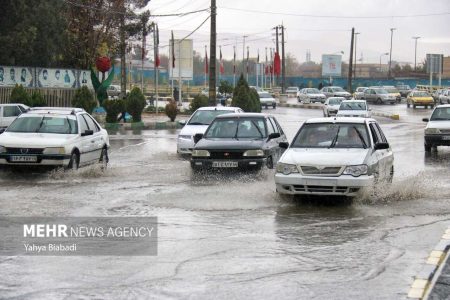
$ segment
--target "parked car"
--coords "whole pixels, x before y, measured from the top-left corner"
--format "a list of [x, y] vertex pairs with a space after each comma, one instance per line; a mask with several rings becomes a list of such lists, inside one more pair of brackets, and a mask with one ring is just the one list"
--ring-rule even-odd
[[23, 104], [17, 103], [13, 104], [0, 104], [0, 129], [5, 128], [6, 128], [20, 115], [25, 112], [29, 109], [29, 107]]
[[439, 98], [441, 94], [446, 90], [444, 89], [439, 89], [435, 90], [432, 94], [432, 96], [434, 100], [435, 104], [436, 104], [440, 103], [440, 99]]
[[108, 162], [109, 137], [107, 132], [98, 124], [96, 120], [82, 109], [78, 108], [58, 108], [45, 107], [41, 108], [34, 108], [20, 115], [6, 130], [0, 137], [0, 165], [13, 166], [58, 166], [76, 169], [80, 166], [100, 162], [105, 168]]
[[288, 96], [289, 97], [298, 97], [299, 95], [299, 88], [297, 87], [288, 87], [285, 92]]
[[302, 89], [301, 89], [297, 97], [299, 102], [308, 103], [313, 103], [317, 102], [324, 103], [326, 99], [325, 95], [315, 88], [304, 88]]
[[339, 109], [336, 115], [338, 117], [359, 117], [368, 118], [371, 116], [370, 109], [369, 109], [366, 101], [364, 100], [345, 100], [341, 102]]
[[258, 92], [260, 99], [261, 107], [266, 107], [264, 108], [268, 109], [268, 107], [273, 107], [271, 108], [276, 109], [276, 100], [270, 93], [266, 92]]
[[360, 118], [314, 118], [306, 121], [299, 130], [292, 143], [282, 156], [276, 168], [275, 180], [277, 192], [281, 194], [303, 194], [356, 196], [358, 191], [362, 188], [374, 185], [377, 181], [392, 181], [394, 170], [393, 164], [394, 158], [391, 148], [380, 127], [374, 119]]
[[242, 114], [229, 114], [217, 116], [208, 128], [204, 134], [195, 134], [195, 141], [196, 143], [192, 152], [191, 162], [191, 166], [194, 171], [209, 169], [227, 169], [231, 168], [236, 169], [260, 169], [264, 167], [273, 168], [283, 153], [284, 149], [279, 146], [279, 143], [287, 142], [286, 137], [281, 127], [275, 117], [266, 114], [254, 113], [244, 113]]
[[336, 115], [340, 107], [342, 101], [346, 100], [345, 99], [344, 97], [329, 97], [325, 102], [323, 108], [323, 112], [325, 117], [329, 117], [332, 115]]
[[323, 87], [321, 90], [321, 92], [327, 97], [325, 98], [334, 97], [343, 97], [347, 99], [351, 99], [352, 97], [352, 95], [348, 92], [343, 89], [343, 88], [336, 86], [331, 86], [327, 87]]
[[224, 107], [218, 106], [216, 107], [202, 107], [196, 110], [192, 115], [187, 122], [179, 122], [184, 126], [181, 130], [178, 136], [177, 141], [177, 153], [182, 154], [191, 154], [192, 150], [194, 146], [194, 135], [198, 133], [204, 133], [216, 116], [224, 114], [233, 113], [243, 113], [243, 109], [236, 107]]
[[395, 104], [396, 100], [396, 97], [388, 93], [388, 91], [382, 88], [369, 88], [365, 90], [363, 95], [363, 99], [369, 102], [380, 104], [390, 103], [391, 104]]
[[107, 89], [107, 93], [108, 97], [115, 98], [119, 97], [121, 93], [121, 89], [120, 85], [110, 85]]
[[424, 147], [426, 152], [430, 152], [432, 147], [443, 146], [450, 146], [450, 104], [436, 106], [433, 111], [430, 118], [424, 118], [423, 121], [427, 123], [424, 134]]
[[443, 90], [441, 94], [439, 96], [439, 101], [437, 101], [441, 104], [450, 104], [450, 89], [445, 89], [447, 90]]
[[396, 100], [399, 104], [401, 101], [402, 97], [399, 91], [396, 87], [392, 86], [382, 86], [382, 88], [386, 90], [391, 96], [395, 97]]
[[353, 94], [353, 98], [356, 99], [363, 99], [363, 97], [364, 91], [368, 88], [366, 87], [358, 87]]
[[432, 96], [427, 92], [426, 91], [422, 91], [414, 90], [408, 95], [407, 100], [407, 106], [408, 108], [412, 105], [414, 109], [418, 106], [423, 106], [426, 108], [430, 107], [431, 108], [435, 107], [434, 106], [434, 100]]
[[412, 90], [409, 85], [401, 85], [401, 84], [396, 86], [397, 90], [398, 90], [402, 97], [407, 97], [408, 95]]

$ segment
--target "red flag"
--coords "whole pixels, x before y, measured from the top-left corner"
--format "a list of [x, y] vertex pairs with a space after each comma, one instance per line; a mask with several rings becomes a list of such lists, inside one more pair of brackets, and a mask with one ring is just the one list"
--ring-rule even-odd
[[223, 74], [224, 74], [224, 66], [223, 62], [221, 48], [220, 51], [220, 73]]
[[207, 73], [208, 75], [209, 70], [208, 61], [208, 57], [206, 49], [205, 50], [205, 70], [204, 70], [206, 75]]
[[267, 64], [265, 67], [265, 75], [268, 75], [269, 73], [269, 67]]
[[280, 57], [278, 53], [279, 52], [275, 52], [274, 63], [274, 72], [276, 75], [280, 75], [281, 71], [281, 62]]
[[270, 74], [273, 74], [273, 66], [271, 65], [270, 64], [269, 69]]
[[233, 74], [236, 74], [236, 55], [235, 48], [234, 46], [234, 50], [233, 65]]

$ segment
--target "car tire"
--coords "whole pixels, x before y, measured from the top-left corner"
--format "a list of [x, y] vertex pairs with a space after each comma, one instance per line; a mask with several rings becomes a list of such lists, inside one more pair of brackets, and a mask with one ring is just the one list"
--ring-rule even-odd
[[107, 148], [103, 148], [101, 152], [100, 158], [99, 159], [99, 163], [101, 164], [101, 168], [104, 172], [106, 170], [109, 162], [109, 160]]
[[425, 144], [424, 145], [425, 152], [431, 152], [432, 146], [433, 145]]
[[272, 106], [273, 109], [276, 109], [276, 104], [275, 102]]
[[410, 104], [411, 103], [407, 102], [407, 108], [410, 108]]
[[376, 100], [376, 104], [381, 105], [382, 103], [382, 102], [381, 98], [379, 98]]
[[413, 109], [416, 109], [416, 106], [417, 105], [413, 104]]
[[390, 172], [389, 176], [387, 180], [388, 183], [392, 183], [393, 182], [394, 172], [394, 166], [392, 166]]
[[273, 160], [272, 156], [269, 156], [267, 159], [267, 160], [266, 164], [268, 169], [273, 169], [274, 167]]
[[68, 166], [68, 169], [71, 170], [76, 171], [79, 167], [79, 155], [76, 151], [72, 152]]

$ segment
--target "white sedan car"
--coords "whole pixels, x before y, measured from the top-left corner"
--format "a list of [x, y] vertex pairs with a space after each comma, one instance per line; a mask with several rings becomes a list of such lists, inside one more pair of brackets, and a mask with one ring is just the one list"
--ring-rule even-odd
[[80, 166], [100, 162], [105, 169], [108, 162], [109, 137], [106, 131], [87, 113], [83, 109], [75, 108], [43, 108], [32, 109], [20, 115], [0, 136], [0, 165], [13, 166], [58, 166], [76, 169]]
[[442, 146], [450, 146], [450, 103], [445, 105], [440, 105], [435, 108], [430, 118], [425, 118], [422, 120], [428, 123], [425, 129], [424, 142], [425, 151], [430, 152], [433, 147]]
[[367, 102], [364, 100], [346, 100], [341, 102], [339, 109], [336, 115], [338, 117], [362, 117], [367, 118], [371, 117], [371, 111], [368, 107]]
[[299, 130], [290, 146], [280, 143], [281, 147], [288, 147], [280, 159], [276, 169], [275, 180], [277, 192], [281, 194], [300, 194], [333, 195], [355, 196], [361, 188], [371, 186], [379, 180], [392, 181], [394, 172], [393, 163], [394, 159], [392, 151], [380, 127], [374, 119], [362, 118], [317, 118], [306, 121]]
[[[193, 148], [195, 143], [193, 138], [195, 134], [200, 133], [204, 133], [215, 117], [222, 114], [231, 113], [241, 113], [245, 112], [240, 108], [236, 107], [230, 107], [218, 106], [216, 107], [202, 107], [195, 111], [190, 118], [185, 124], [181, 130], [178, 136], [177, 141], [177, 153], [182, 154], [191, 154]], [[182, 124], [184, 122], [179, 122]]]
[[332, 115], [336, 115], [340, 107], [342, 101], [346, 100], [345, 99], [344, 97], [329, 97], [325, 102], [323, 108], [324, 117], [329, 117]]
[[270, 106], [271, 107], [274, 109], [276, 109], [276, 100], [270, 93], [266, 92], [258, 92], [258, 94], [260, 98], [261, 108], [265, 107], [267, 110]]

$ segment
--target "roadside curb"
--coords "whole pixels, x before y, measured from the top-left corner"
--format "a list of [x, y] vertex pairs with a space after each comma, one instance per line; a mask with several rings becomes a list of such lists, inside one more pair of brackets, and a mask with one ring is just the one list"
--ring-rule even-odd
[[431, 283], [438, 272], [437, 271], [441, 266], [445, 265], [445, 259], [450, 249], [450, 228], [445, 231], [445, 232], [438, 244], [433, 249], [428, 257], [425, 265], [422, 269], [417, 276], [415, 276], [407, 297], [410, 299], [424, 299], [424, 297], [428, 292], [432, 288]]
[[372, 115], [375, 116], [384, 117], [389, 118], [393, 120], [400, 120], [400, 118], [399, 114], [393, 114], [378, 112], [373, 112], [372, 110]]

